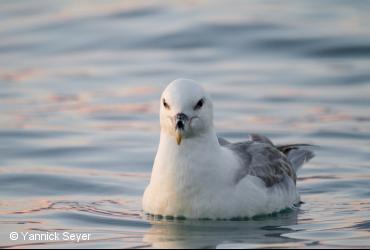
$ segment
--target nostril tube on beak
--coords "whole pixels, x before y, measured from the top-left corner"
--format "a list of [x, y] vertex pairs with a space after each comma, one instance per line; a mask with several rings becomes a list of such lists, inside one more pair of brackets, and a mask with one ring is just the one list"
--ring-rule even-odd
[[176, 120], [185, 121], [189, 118], [188, 117], [186, 114], [182, 113], [178, 113], [176, 116]]
[[186, 114], [182, 113], [179, 113], [175, 116], [176, 120], [176, 130], [184, 130], [185, 126], [185, 122], [188, 120], [188, 116]]
[[184, 124], [182, 120], [178, 120], [176, 124], [176, 129], [183, 130], [184, 128]]

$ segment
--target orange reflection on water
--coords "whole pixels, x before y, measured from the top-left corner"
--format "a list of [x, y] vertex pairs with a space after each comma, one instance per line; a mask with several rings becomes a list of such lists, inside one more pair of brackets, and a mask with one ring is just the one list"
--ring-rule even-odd
[[0, 80], [8, 81], [12, 82], [16, 82], [18, 83], [36, 79], [37, 78], [43, 75], [44, 71], [43, 73], [42, 70], [33, 68], [25, 68], [27, 69], [22, 69], [14, 71], [6, 71], [0, 72]]
[[8, 200], [1, 205], [3, 206], [0, 206], [0, 215], [15, 214], [26, 214], [34, 212], [38, 212], [49, 208], [51, 203], [47, 200], [42, 198], [38, 199], [34, 199], [30, 200], [18, 199]]

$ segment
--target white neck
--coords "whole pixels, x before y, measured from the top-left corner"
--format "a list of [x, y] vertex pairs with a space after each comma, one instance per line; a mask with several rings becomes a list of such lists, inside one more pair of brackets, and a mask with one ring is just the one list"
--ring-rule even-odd
[[[158, 152], [160, 152], [162, 148], [166, 148], [166, 156], [168, 157], [172, 156], [176, 158], [189, 158], [190, 156], [194, 157], [198, 155], [203, 155], [207, 152], [204, 150], [217, 152], [220, 148], [216, 134], [212, 127], [205, 132], [194, 137], [188, 138], [183, 138], [183, 139], [180, 145], [177, 145], [175, 138], [164, 131], [161, 132], [160, 142]], [[168, 150], [172, 150], [170, 155]]]
[[164, 131], [161, 131], [160, 142], [154, 165], [152, 179], [161, 179], [165, 178], [167, 180], [181, 178], [187, 178], [192, 176], [208, 174], [208, 171], [212, 171], [217, 165], [211, 163], [216, 159], [208, 159], [206, 155], [222, 155], [222, 150], [218, 142], [218, 139], [213, 128], [202, 134], [192, 138], [187, 138], [183, 139], [180, 145], [177, 145], [175, 138]]

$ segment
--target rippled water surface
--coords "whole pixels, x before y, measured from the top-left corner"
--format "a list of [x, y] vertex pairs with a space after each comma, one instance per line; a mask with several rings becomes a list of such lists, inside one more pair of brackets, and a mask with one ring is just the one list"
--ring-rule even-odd
[[[49, 248], [64, 247], [161, 248], [165, 247], [236, 248], [276, 247], [281, 248], [310, 247], [316, 248], [337, 247], [370, 247], [370, 1], [364, 1], [83, 1], [0, 1], [0, 247], [36, 247]], [[168, 82], [181, 77], [192, 78], [203, 84], [214, 98], [216, 130], [223, 136], [233, 141], [245, 139], [248, 133], [263, 133], [279, 143], [302, 142], [318, 145], [315, 158], [301, 170], [298, 184], [303, 203], [297, 210], [273, 216], [245, 221], [216, 222], [208, 221], [151, 221], [143, 216], [141, 210], [141, 196], [148, 182], [159, 137], [158, 104], [160, 93]], [[11, 241], [9, 232], [87, 232], [92, 234], [91, 240], [79, 243], [60, 241]]]

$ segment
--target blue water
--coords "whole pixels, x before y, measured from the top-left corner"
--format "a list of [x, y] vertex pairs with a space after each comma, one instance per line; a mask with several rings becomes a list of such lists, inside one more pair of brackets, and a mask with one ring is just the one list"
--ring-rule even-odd
[[[211, 248], [320, 248], [337, 247], [370, 248], [370, 1], [143, 1], [0, 1], [0, 247], [83, 248], [147, 248], [188, 247]], [[278, 143], [302, 142], [318, 145], [315, 158], [300, 171], [298, 184], [303, 204], [294, 211], [247, 221], [214, 222], [210, 221], [152, 221], [141, 214], [141, 196], [148, 182], [159, 137], [158, 107], [161, 92], [168, 82], [181, 77], [191, 78], [203, 84], [213, 97], [215, 108], [215, 123], [219, 134], [233, 141], [245, 139], [248, 133], [263, 133]], [[78, 243], [67, 241], [13, 241], [8, 237], [11, 232], [63, 232], [92, 233], [91, 240]]]

